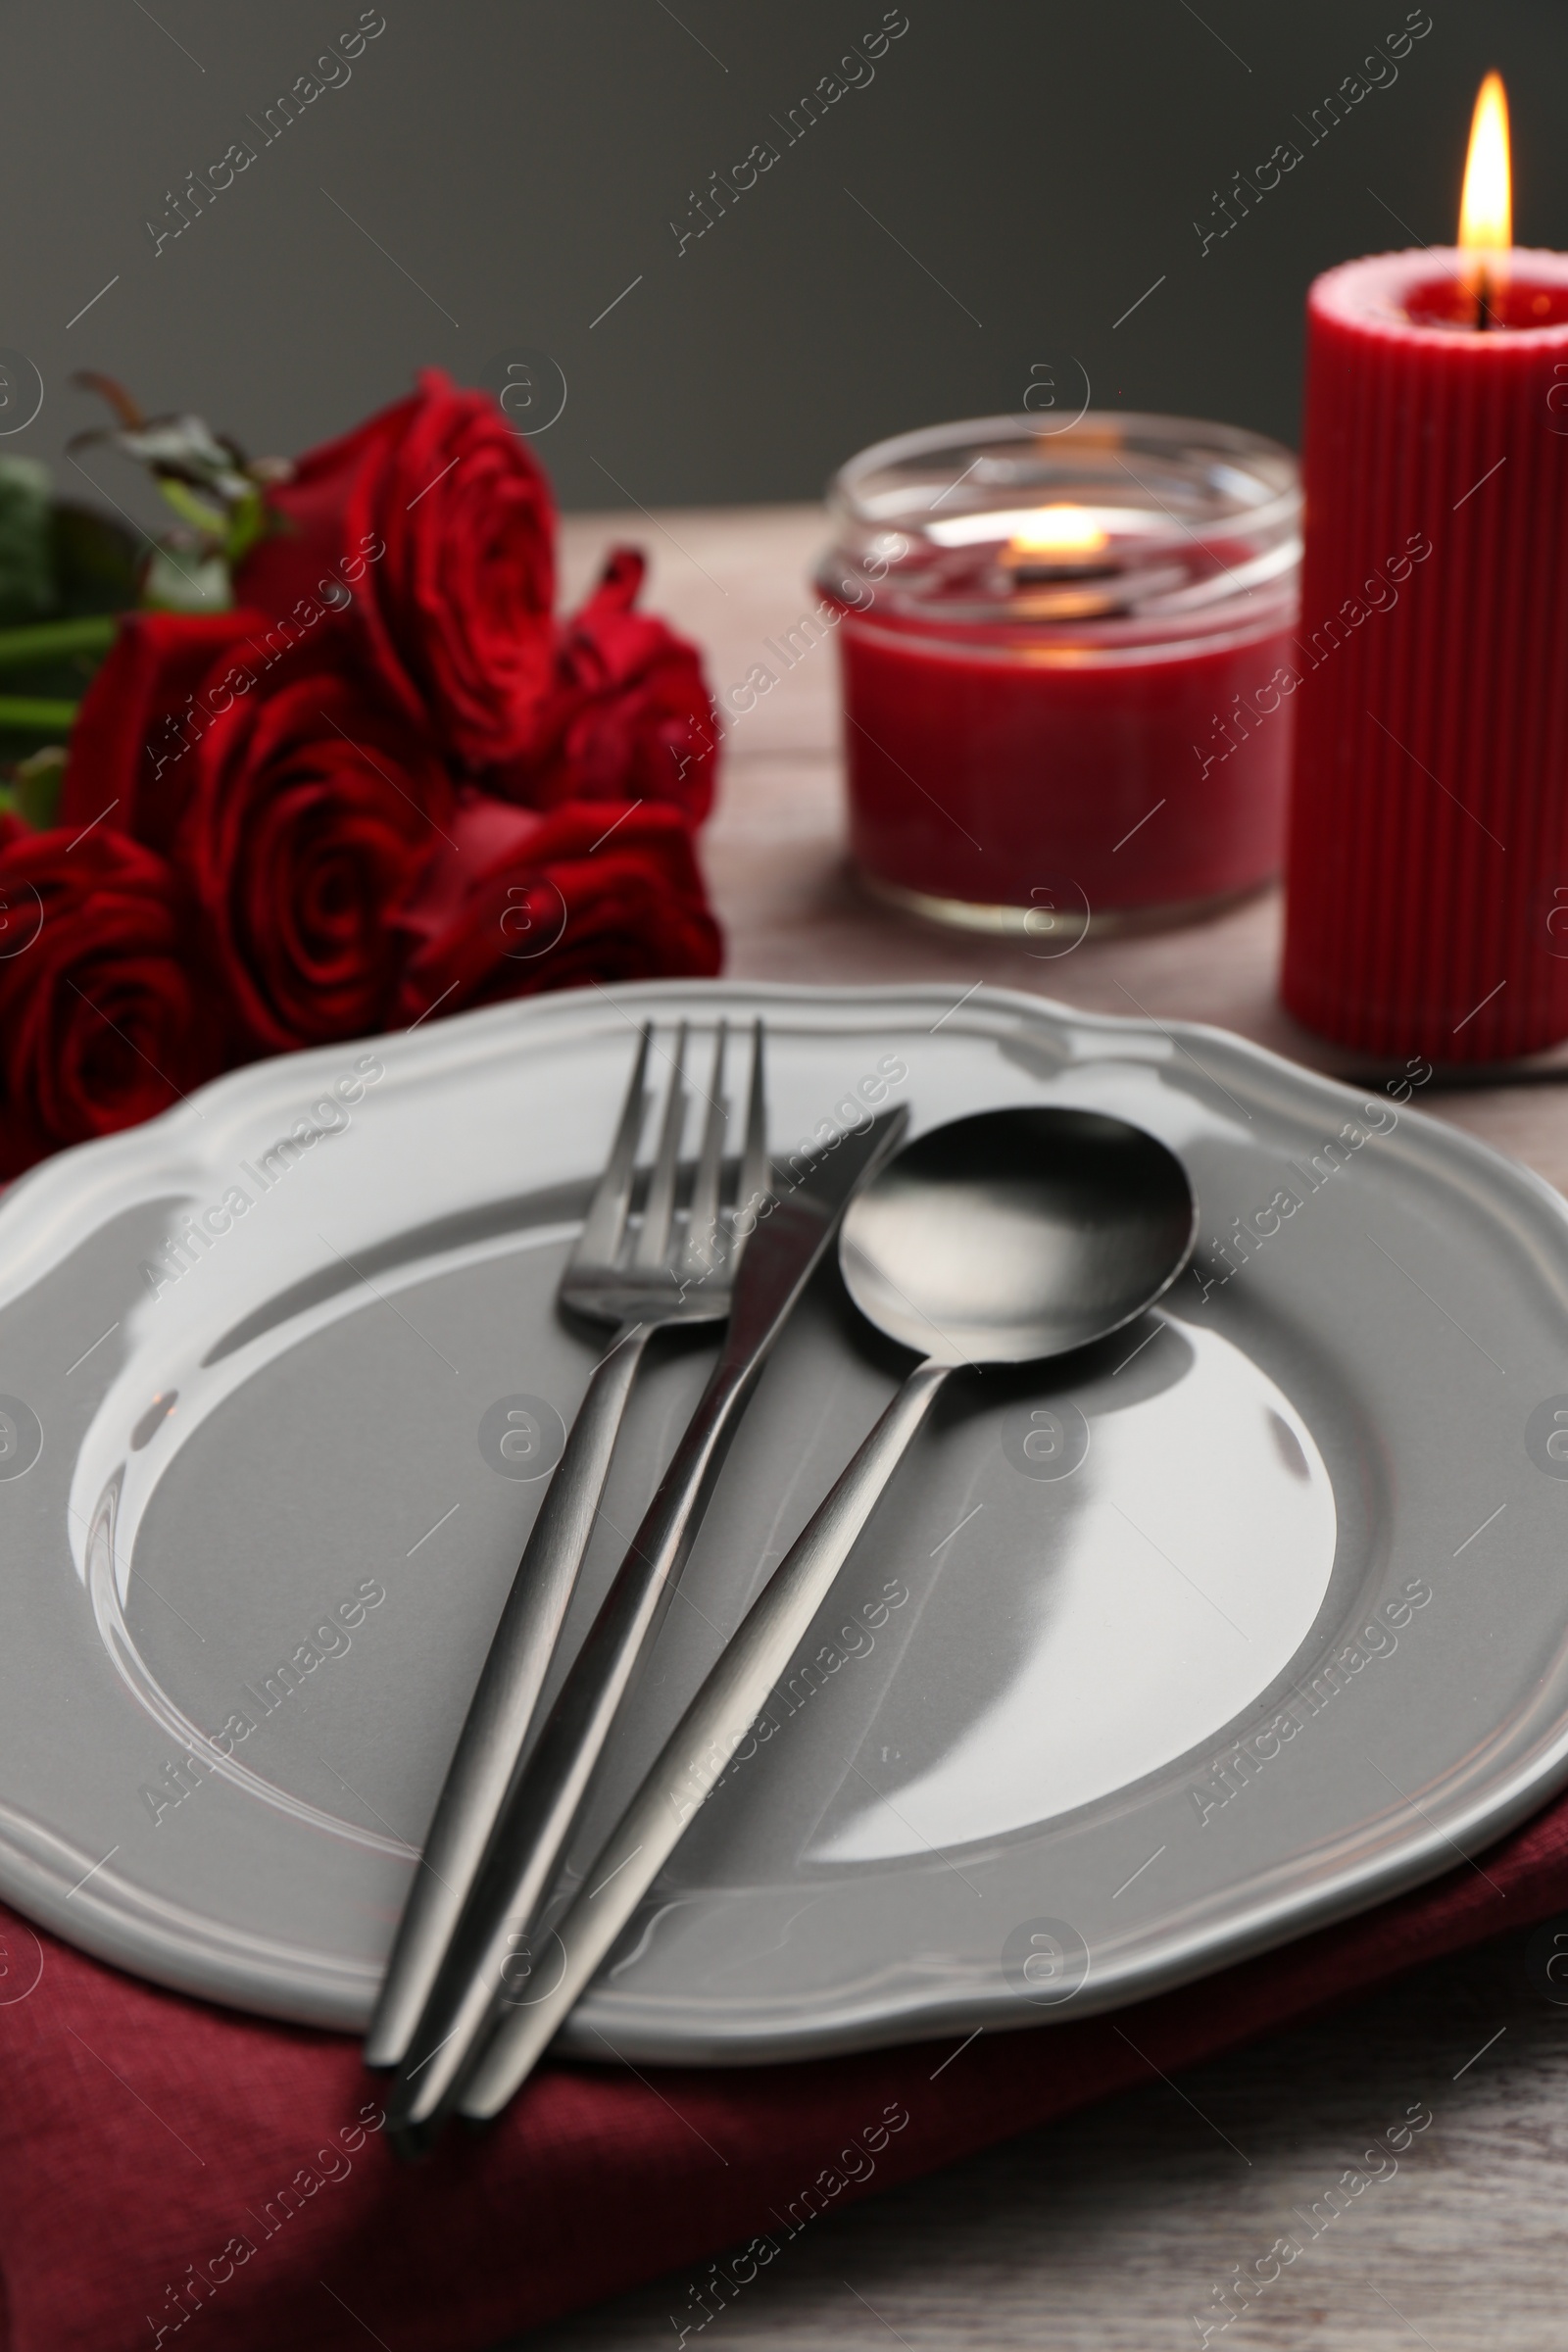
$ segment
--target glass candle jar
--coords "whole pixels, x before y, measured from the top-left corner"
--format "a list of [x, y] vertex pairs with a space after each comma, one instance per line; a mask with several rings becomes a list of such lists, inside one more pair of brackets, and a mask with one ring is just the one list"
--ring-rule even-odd
[[1282, 853], [1300, 546], [1298, 468], [1283, 446], [1237, 428], [1183, 419], [1093, 414], [1054, 430], [1027, 414], [941, 426], [879, 443], [843, 467], [829, 493], [837, 532], [816, 582], [839, 620], [852, 858], [870, 890], [906, 910], [963, 928], [1070, 937], [1147, 917], [1187, 915], [1250, 891], [1277, 872]]

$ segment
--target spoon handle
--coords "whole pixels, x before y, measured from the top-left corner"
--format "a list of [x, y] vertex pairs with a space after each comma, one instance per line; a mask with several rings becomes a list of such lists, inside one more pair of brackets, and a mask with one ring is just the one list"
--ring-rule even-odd
[[[492, 2026], [458, 2101], [463, 2113], [479, 2119], [497, 2114], [531, 2072], [739, 1746], [848, 1558], [881, 1494], [923, 1421], [952, 1366], [926, 1361], [910, 1373], [815, 1515], [778, 1567], [719, 1657], [593, 1866], [557, 1932], [564, 1954], [564, 1972], [543, 1995], [514, 2007], [502, 1993], [492, 2005]], [[553, 1974], [554, 1960], [542, 1961], [539, 1976]]]

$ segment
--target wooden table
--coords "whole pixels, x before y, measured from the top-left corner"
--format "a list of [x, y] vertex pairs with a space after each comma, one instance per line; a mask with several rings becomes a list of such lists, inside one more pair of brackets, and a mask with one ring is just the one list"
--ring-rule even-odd
[[[1362, 2150], [1413, 2099], [1426, 2099], [1437, 2120], [1393, 2177], [1372, 2187], [1216, 2342], [1229, 2352], [1322, 2343], [1356, 2352], [1425, 2343], [1434, 2351], [1559, 2352], [1568, 2335], [1562, 2215], [1568, 2156], [1568, 2015], [1531, 1986], [1517, 1938], [1434, 1967], [1353, 2009], [1114, 2101], [820, 2223], [700, 2337], [752, 2352], [778, 2347], [1060, 2347], [1062, 2352], [1155, 2352], [1200, 2342], [1195, 2321], [1234, 2264], [1251, 2266]], [[808, 573], [826, 532], [816, 510], [794, 508], [625, 517], [573, 517], [564, 529], [567, 594], [575, 594], [610, 537], [636, 538], [654, 557], [648, 600], [706, 646], [715, 688], [738, 682], [760, 662], [779, 679], [730, 737], [720, 806], [704, 853], [736, 975], [821, 983], [946, 979], [956, 999], [978, 981], [1024, 989], [1097, 1010], [1215, 1021], [1324, 1069], [1340, 1066], [1333, 1053], [1293, 1026], [1274, 1001], [1280, 904], [1269, 895], [1203, 926], [1097, 942], [1046, 962], [1021, 946], [926, 931], [871, 905], [843, 868], [834, 651], [827, 635], [786, 666], [788, 632], [815, 609]], [[1422, 1102], [1568, 1189], [1568, 1097], [1539, 1076], [1426, 1095]], [[675, 2341], [669, 2313], [689, 2309], [684, 2273], [530, 2339], [530, 2352], [604, 2352]]]

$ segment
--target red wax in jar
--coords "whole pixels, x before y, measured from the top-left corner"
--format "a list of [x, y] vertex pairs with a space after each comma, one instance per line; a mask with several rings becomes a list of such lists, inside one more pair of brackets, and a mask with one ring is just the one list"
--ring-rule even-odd
[[[1244, 892], [1279, 869], [1282, 852], [1289, 732], [1274, 673], [1292, 662], [1289, 630], [1165, 647], [1142, 662], [1086, 663], [996, 657], [855, 620], [841, 630], [851, 789], [851, 853], [863, 871], [922, 896], [1029, 907], [1035, 889], [1077, 887], [1096, 912], [1172, 906]], [[1228, 744], [1216, 739], [1215, 725], [1239, 703], [1252, 724]]]
[[1301, 1021], [1347, 1045], [1389, 1057], [1418, 1053], [1447, 1063], [1520, 1055], [1568, 1037], [1568, 256], [1520, 250], [1508, 254], [1482, 331], [1457, 251], [1421, 250], [1351, 263], [1320, 276], [1309, 293], [1304, 466], [1307, 521], [1300, 640], [1308, 663], [1297, 701], [1283, 998]]
[[936, 918], [990, 930], [1040, 930], [1195, 907], [1255, 888], [1281, 861], [1295, 659], [1297, 494], [1289, 454], [1253, 436], [1174, 419], [1086, 417], [1080, 427], [1042, 436], [1028, 418], [988, 420], [884, 445], [848, 467], [836, 488], [851, 526], [818, 576], [839, 616], [852, 858], [875, 892]]

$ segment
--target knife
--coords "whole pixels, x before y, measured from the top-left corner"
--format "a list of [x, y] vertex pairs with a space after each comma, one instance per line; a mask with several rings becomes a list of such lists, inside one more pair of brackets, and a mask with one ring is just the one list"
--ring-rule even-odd
[[571, 1668], [533, 1750], [516, 1773], [388, 2102], [387, 2127], [411, 2152], [450, 2104], [474, 2043], [509, 1989], [504, 1972], [513, 1953], [529, 1950], [556, 1886], [556, 1875], [618, 1711], [670, 1603], [735, 1431], [763, 1363], [834, 1236], [855, 1192], [874, 1175], [903, 1139], [909, 1111], [899, 1105], [806, 1160], [798, 1183], [773, 1190], [760, 1204], [740, 1268], [721, 1353], [662, 1480]]

